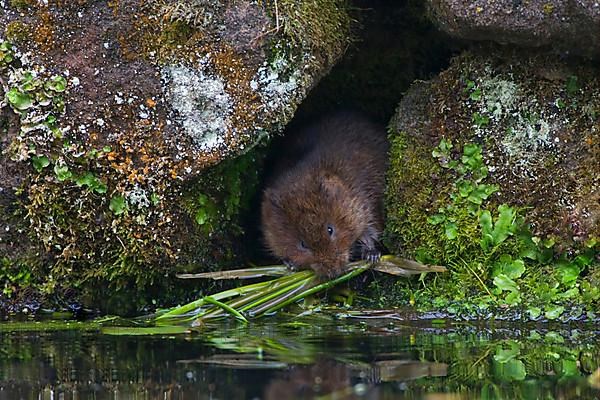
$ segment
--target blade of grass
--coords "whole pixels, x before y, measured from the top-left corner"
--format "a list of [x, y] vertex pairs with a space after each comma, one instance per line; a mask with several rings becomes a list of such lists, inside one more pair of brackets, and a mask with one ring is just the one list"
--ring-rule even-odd
[[[287, 292], [300, 281], [314, 275], [314, 273], [310, 271], [302, 271], [280, 278], [269, 281], [271, 283], [267, 287], [249, 295], [235, 299], [228, 303], [229, 306], [243, 312], [250, 308], [269, 300], [268, 296], [272, 296], [282, 292]], [[223, 317], [219, 310], [209, 310], [208, 312], [198, 317], [203, 319]], [[251, 301], [253, 303], [248, 306]]]
[[206, 297], [205, 298], [205, 302], [212, 304], [226, 311], [230, 314], [233, 315], [238, 319], [246, 323], [248, 322], [246, 318], [238, 311], [226, 304], [214, 299], [212, 296], [208, 296]]
[[323, 290], [328, 289], [340, 283], [348, 280], [362, 273], [371, 267], [369, 264], [365, 265], [364, 261], [356, 263], [352, 263], [354, 268], [349, 272], [339, 277], [312, 287], [311, 288], [275, 305], [271, 308], [264, 311], [264, 313], [272, 313], [303, 298]]
[[221, 271], [191, 274], [178, 274], [177, 277], [183, 279], [196, 279], [200, 278], [217, 280], [228, 279], [247, 279], [268, 276], [283, 276], [289, 273], [288, 267], [284, 265], [275, 265], [271, 266], [267, 266], [251, 268]]
[[281, 295], [272, 299], [262, 304], [263, 305], [258, 304], [257, 307], [248, 310], [248, 316], [254, 317], [262, 314], [271, 309], [278, 304], [285, 301], [291, 297], [296, 295], [299, 291], [305, 291], [311, 288], [315, 283], [316, 277], [310, 277], [302, 281], [300, 285], [290, 291], [282, 293]]
[[242, 310], [245, 311], [258, 306], [270, 300], [279, 296], [283, 293], [286, 293], [298, 287], [303, 285], [308, 280], [314, 279], [314, 272], [310, 271], [302, 271], [294, 274], [297, 279], [292, 280], [289, 284], [283, 287], [276, 291], [270, 291], [264, 294], [266, 295], [260, 298], [256, 301], [252, 303], [245, 306]]
[[[154, 321], [159, 321], [165, 319], [180, 317], [190, 312], [199, 308], [205, 304], [205, 297], [201, 298], [179, 307], [170, 310], [156, 317]], [[212, 295], [212, 298], [219, 301], [232, 297], [255, 291], [269, 285], [271, 281], [266, 281], [231, 289]]]

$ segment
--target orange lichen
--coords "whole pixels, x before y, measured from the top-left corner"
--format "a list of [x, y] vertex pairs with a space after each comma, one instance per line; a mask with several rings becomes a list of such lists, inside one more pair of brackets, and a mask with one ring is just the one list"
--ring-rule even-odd
[[49, 12], [47, 7], [42, 7], [38, 12], [39, 22], [35, 29], [34, 34], [34, 41], [39, 45], [42, 50], [47, 51], [51, 49], [54, 45], [54, 27], [53, 16]]

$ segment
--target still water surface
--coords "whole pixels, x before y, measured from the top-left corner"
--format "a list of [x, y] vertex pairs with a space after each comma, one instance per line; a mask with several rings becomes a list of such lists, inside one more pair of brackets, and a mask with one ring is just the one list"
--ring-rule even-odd
[[600, 345], [597, 327], [566, 326], [499, 326], [424, 322], [413, 324], [401, 321], [367, 321], [316, 319], [291, 324], [272, 321], [243, 325], [228, 323], [207, 327], [201, 331], [184, 334], [130, 335], [124, 330], [101, 331], [94, 325], [75, 323], [0, 323], [0, 400], [39, 399], [290, 399], [298, 398], [353, 399], [600, 399]]

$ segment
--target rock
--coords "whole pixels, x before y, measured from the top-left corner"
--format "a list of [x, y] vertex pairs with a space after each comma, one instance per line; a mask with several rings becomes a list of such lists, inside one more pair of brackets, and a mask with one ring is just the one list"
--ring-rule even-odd
[[235, 235], [241, 232], [236, 217], [255, 189], [257, 155], [251, 150], [261, 139], [280, 130], [291, 118], [299, 102], [340, 57], [349, 38], [349, 17], [340, 0], [258, 2], [248, 1], [225, 2], [202, 0], [151, 1], [123, 0], [112, 2], [39, 2], [32, 0], [0, 0], [0, 96], [0, 125], [4, 130], [0, 160], [0, 257], [17, 266], [24, 259], [49, 257], [33, 274], [51, 288], [62, 277], [69, 276], [68, 284], [86, 281], [112, 282], [113, 287], [127, 287], [134, 280], [140, 287], [171, 275], [181, 266], [205, 268], [231, 258]]
[[441, 29], [456, 37], [471, 40], [491, 40], [499, 43], [530, 47], [547, 47], [557, 52], [588, 56], [598, 56], [600, 52], [600, 1], [564, 0], [533, 0], [529, 1], [513, 0], [490, 1], [484, 0], [428, 0], [430, 13]]
[[[564, 254], [600, 244], [600, 97], [599, 71], [591, 65], [570, 66], [551, 57], [535, 56], [523, 60], [522, 56], [464, 54], [455, 59], [450, 67], [431, 82], [416, 83], [402, 101], [390, 125], [393, 147], [388, 192], [388, 245], [390, 249], [414, 255], [425, 244], [436, 247], [427, 237], [435, 231], [432, 218], [457, 200], [471, 202], [469, 210], [487, 205], [492, 214], [501, 203], [523, 210], [534, 236], [555, 243]], [[478, 235], [477, 218], [473, 218], [474, 226]], [[472, 147], [471, 154], [462, 153]], [[479, 184], [482, 192], [476, 193]]]
[[409, 301], [419, 309], [432, 310], [446, 309], [457, 318], [509, 320], [594, 320], [600, 299], [598, 280], [600, 268], [600, 81], [597, 66], [590, 64], [569, 65], [549, 55], [497, 54], [483, 52], [458, 56], [445, 71], [429, 82], [417, 82], [402, 100], [390, 125], [390, 167], [387, 179], [385, 245], [390, 252], [428, 264], [448, 266], [448, 273], [425, 277], [419, 283], [395, 282], [389, 291], [382, 290], [383, 297], [395, 296], [397, 305]]

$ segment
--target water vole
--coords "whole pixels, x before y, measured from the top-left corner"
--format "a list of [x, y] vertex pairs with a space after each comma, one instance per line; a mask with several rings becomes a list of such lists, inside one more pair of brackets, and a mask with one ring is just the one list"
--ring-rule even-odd
[[291, 153], [279, 164], [287, 167], [279, 172], [264, 192], [261, 208], [262, 229], [267, 246], [272, 253], [286, 262], [301, 268], [311, 268], [320, 276], [333, 277], [342, 273], [357, 246], [363, 258], [378, 257], [376, 244], [383, 226], [382, 206], [388, 146], [385, 129], [371, 122], [359, 114], [351, 112], [338, 112], [292, 134]]

